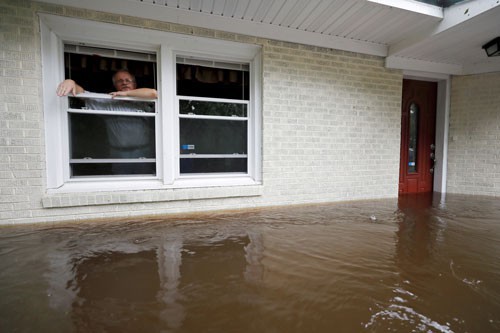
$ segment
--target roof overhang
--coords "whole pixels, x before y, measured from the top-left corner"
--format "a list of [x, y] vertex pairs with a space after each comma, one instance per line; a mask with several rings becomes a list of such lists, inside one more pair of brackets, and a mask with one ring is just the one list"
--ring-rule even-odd
[[342, 1], [320, 0], [242, 0], [234, 1], [210, 0], [43, 0], [49, 3], [162, 21], [189, 26], [211, 29], [239, 34], [329, 48], [385, 57], [387, 67], [406, 70], [431, 72], [456, 75], [500, 71], [500, 56], [489, 60], [481, 47], [484, 43], [500, 35], [500, 0], [474, 0], [464, 1], [444, 9], [414, 0], [350, 0]]

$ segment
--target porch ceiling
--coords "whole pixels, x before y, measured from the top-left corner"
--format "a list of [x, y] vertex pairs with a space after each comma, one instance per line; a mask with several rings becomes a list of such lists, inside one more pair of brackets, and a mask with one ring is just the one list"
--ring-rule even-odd
[[46, 2], [149, 18], [255, 36], [282, 40], [363, 53], [386, 57], [386, 66], [393, 68], [447, 74], [467, 74], [500, 71], [500, 57], [488, 58], [481, 46], [490, 40], [500, 35], [500, 0], [472, 0], [464, 1], [444, 9], [412, 0], [105, 0], [43, 0]]

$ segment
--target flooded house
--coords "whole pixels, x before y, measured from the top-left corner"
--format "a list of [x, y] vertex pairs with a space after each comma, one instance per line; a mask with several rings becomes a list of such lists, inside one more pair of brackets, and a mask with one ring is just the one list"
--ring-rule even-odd
[[363, 331], [490, 332], [500, 331], [500, 265], [498, 261], [500, 225], [500, 7], [499, 0], [341, 0], [84, 0], [0, 0], [0, 331], [121, 332], [351, 332]]
[[[500, 57], [490, 56], [485, 51], [498, 49], [500, 5], [495, 1], [254, 1], [90, 1], [1, 1], [1, 86], [2, 155], [0, 220], [2, 224], [121, 217], [398, 197], [399, 193], [430, 192], [499, 196], [500, 191], [499, 144]], [[112, 72], [124, 68], [133, 72], [139, 86], [157, 89], [159, 95], [143, 109], [144, 101], [128, 101], [132, 108], [127, 111], [112, 110], [118, 99], [110, 99]], [[136, 153], [125, 157], [112, 151], [128, 149], [114, 146], [109, 123], [119, 120], [143, 122], [143, 130], [131, 130], [132, 125], [113, 127], [130, 141], [147, 147], [147, 153]], [[79, 96], [56, 96], [56, 86], [65, 79], [73, 79], [87, 91]], [[85, 107], [92, 99], [111, 103], [111, 109]]]

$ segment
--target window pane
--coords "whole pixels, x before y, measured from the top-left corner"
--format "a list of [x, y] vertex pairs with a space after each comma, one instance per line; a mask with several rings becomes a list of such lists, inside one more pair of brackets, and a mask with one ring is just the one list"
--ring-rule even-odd
[[245, 100], [249, 100], [249, 76], [248, 71], [241, 70], [206, 67], [197, 65], [177, 64], [177, 95], [188, 96], [207, 97], [231, 99]]
[[70, 158], [74, 159], [89, 158], [155, 158], [155, 122], [154, 117], [126, 116], [100, 115], [88, 114], [69, 114], [70, 130]]
[[[90, 162], [89, 159], [114, 159], [113, 163], [74, 163], [70, 163], [71, 177], [86, 176], [136, 175], [156, 175], [156, 164], [149, 162], [139, 162], [143, 158], [155, 158], [154, 117], [116, 116], [110, 115], [76, 114], [69, 113], [70, 131], [70, 159], [84, 159]], [[140, 159], [135, 163], [121, 163], [115, 160], [126, 159]]]
[[180, 154], [247, 154], [247, 121], [212, 120], [200, 119], [190, 119], [180, 118]]
[[417, 172], [417, 154], [418, 132], [418, 127], [419, 109], [416, 104], [412, 103], [410, 106], [409, 123], [409, 135], [408, 168], [408, 172], [412, 173]]
[[247, 173], [247, 158], [180, 158], [180, 170], [181, 174], [192, 173], [208, 173], [231, 172], [236, 172]]
[[202, 101], [184, 100], [179, 100], [179, 109], [180, 114], [210, 115], [215, 116], [230, 116], [247, 117], [247, 104], [233, 103], [211, 102]]

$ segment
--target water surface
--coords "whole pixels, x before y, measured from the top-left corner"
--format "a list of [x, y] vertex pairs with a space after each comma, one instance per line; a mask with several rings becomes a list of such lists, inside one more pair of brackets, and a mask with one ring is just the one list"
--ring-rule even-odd
[[0, 332], [389, 332], [499, 332], [500, 326], [500, 201], [494, 198], [449, 195], [445, 198], [434, 196], [407, 196], [399, 199], [289, 207], [138, 220], [88, 222], [35, 226], [0, 226]]

